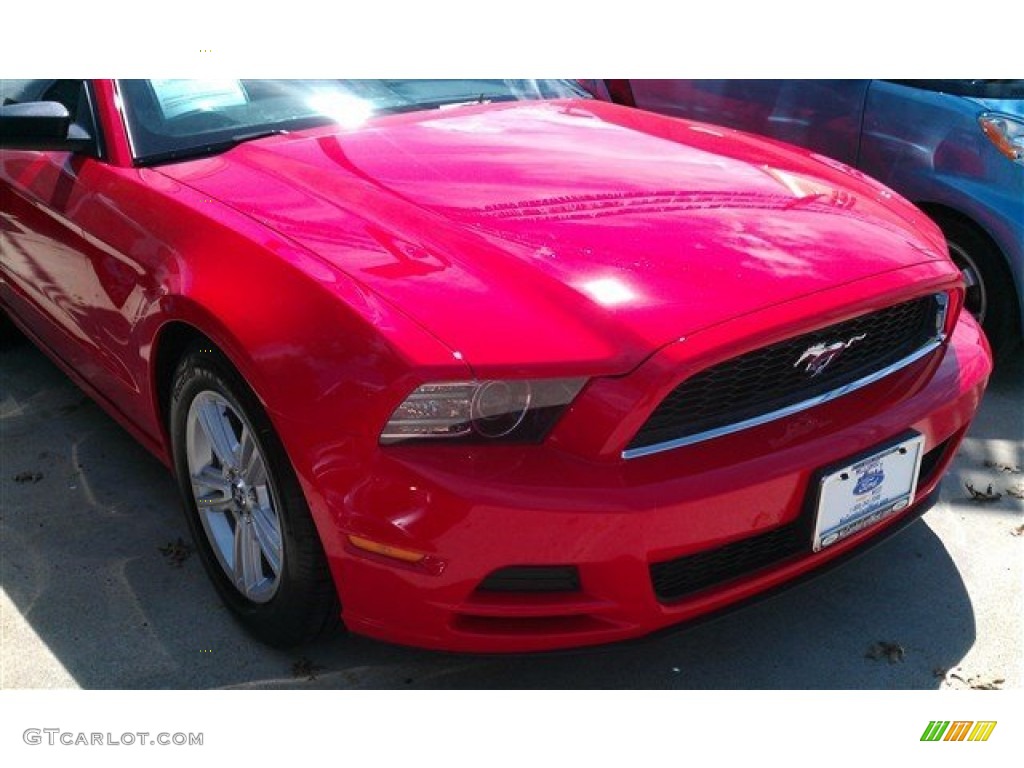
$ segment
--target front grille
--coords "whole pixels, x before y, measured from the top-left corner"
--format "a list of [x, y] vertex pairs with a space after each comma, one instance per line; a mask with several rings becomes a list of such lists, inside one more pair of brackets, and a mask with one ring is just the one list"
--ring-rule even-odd
[[[736, 541], [714, 549], [650, 565], [650, 572], [653, 588], [658, 599], [665, 602], [676, 600], [713, 586], [719, 585], [776, 564], [792, 556], [811, 553], [812, 510], [808, 509], [794, 522], [761, 534]], [[951, 441], [947, 440], [927, 452], [922, 458], [917, 488], [922, 487], [931, 480]]]
[[[772, 414], [785, 415], [787, 409], [829, 394], [872, 376], [906, 359], [935, 339], [943, 316], [944, 297], [928, 296], [858, 317], [768, 346], [714, 366], [689, 378], [673, 390], [654, 411], [626, 448], [626, 456], [632, 451], [710, 433]], [[847, 344], [816, 376], [808, 372], [809, 357], [798, 363], [811, 349]]]

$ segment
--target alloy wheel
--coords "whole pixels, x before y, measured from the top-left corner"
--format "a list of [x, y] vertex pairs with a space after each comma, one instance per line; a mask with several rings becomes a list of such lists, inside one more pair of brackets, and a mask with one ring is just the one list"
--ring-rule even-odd
[[255, 603], [266, 603], [274, 597], [280, 583], [284, 558], [283, 540], [277, 498], [266, 462], [252, 428], [240, 412], [226, 399], [216, 392], [205, 390], [196, 395], [190, 404], [186, 421], [186, 458], [193, 496], [204, 532], [221, 567], [234, 587], [246, 598]]

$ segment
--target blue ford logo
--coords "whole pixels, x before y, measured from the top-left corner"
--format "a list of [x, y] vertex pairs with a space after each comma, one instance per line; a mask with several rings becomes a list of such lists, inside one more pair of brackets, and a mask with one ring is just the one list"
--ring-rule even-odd
[[868, 469], [864, 474], [859, 477], [853, 493], [856, 495], [861, 495], [870, 492], [882, 484], [885, 478], [885, 474], [881, 466], [876, 465]]

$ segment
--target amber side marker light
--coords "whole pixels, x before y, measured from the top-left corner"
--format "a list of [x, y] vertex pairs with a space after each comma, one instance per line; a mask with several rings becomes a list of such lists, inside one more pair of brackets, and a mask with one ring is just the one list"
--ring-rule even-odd
[[1024, 164], [1024, 120], [1006, 115], [990, 113], [985, 113], [979, 116], [978, 120], [983, 132], [1002, 154], [1018, 164]]
[[408, 563], [420, 563], [426, 558], [425, 554], [399, 548], [383, 544], [355, 535], [348, 535], [348, 541], [356, 548], [369, 552]]

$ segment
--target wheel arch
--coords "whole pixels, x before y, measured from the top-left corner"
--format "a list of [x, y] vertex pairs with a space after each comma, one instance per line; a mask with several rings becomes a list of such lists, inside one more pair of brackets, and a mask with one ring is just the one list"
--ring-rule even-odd
[[198, 319], [194, 310], [187, 317], [177, 314], [166, 320], [157, 330], [152, 342], [152, 350], [150, 358], [150, 394], [167, 455], [170, 456], [169, 408], [175, 370], [186, 352], [196, 344], [208, 344], [224, 357], [246, 382], [257, 398], [265, 408], [257, 383], [253, 381], [250, 372], [251, 368], [239, 353], [239, 345], [210, 318]]
[[154, 342], [152, 366], [152, 385], [155, 411], [158, 415], [161, 428], [166, 442], [169, 438], [167, 427], [173, 374], [178, 364], [187, 350], [195, 344], [206, 342], [213, 343], [203, 332], [193, 325], [179, 320], [173, 320], [161, 327]]
[[943, 225], [947, 223], [961, 226], [968, 229], [991, 248], [999, 256], [994, 265], [1011, 288], [1007, 295], [1011, 304], [1009, 316], [1012, 335], [1019, 339], [1024, 331], [1024, 321], [1022, 321], [1022, 307], [1019, 299], [1020, 293], [1016, 277], [1005, 252], [1000, 246], [999, 242], [982, 223], [958, 209], [946, 204], [928, 201], [915, 201], [913, 203], [944, 229]]
[[935, 221], [953, 221], [973, 229], [979, 236], [984, 238], [995, 250], [1002, 254], [1002, 250], [994, 238], [985, 227], [973, 218], [954, 207], [941, 203], [925, 201], [913, 201], [915, 205]]

